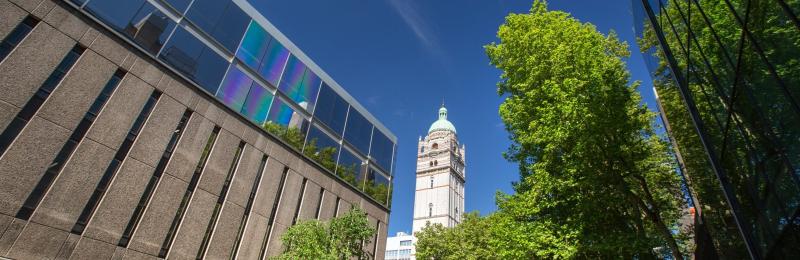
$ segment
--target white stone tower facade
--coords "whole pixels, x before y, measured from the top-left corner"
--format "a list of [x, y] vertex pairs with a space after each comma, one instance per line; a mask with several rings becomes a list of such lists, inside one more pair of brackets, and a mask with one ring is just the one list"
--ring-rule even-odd
[[461, 222], [464, 206], [465, 160], [465, 146], [458, 142], [456, 130], [452, 123], [447, 120], [447, 110], [443, 105], [439, 112], [439, 119], [432, 124], [426, 137], [419, 140], [416, 174], [416, 186], [412, 233], [418, 232], [428, 223], [439, 223], [446, 227], [451, 227]]

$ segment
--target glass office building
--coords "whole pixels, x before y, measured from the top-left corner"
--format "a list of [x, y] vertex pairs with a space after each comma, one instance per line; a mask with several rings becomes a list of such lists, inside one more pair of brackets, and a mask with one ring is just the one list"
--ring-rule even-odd
[[692, 195], [696, 212], [695, 233], [696, 253], [699, 258], [751, 259], [797, 259], [800, 255], [800, 105], [800, 0], [633, 0], [634, 25], [639, 46], [651, 73], [661, 111]]
[[[146, 52], [200, 87], [233, 110], [258, 125], [268, 124], [295, 130], [303, 139], [295, 146], [330, 170], [365, 191], [376, 200], [387, 205], [393, 168], [396, 137], [362, 107], [335, 82], [298, 49], [246, 1], [242, 0], [69, 0], [85, 13], [136, 43]], [[328, 149], [324, 156], [318, 155]]]

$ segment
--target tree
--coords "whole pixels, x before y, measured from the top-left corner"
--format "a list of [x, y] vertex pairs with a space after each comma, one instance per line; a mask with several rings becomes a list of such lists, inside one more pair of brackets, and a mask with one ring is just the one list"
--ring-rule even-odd
[[502, 71], [501, 80], [498, 84], [498, 93], [506, 98], [499, 111], [513, 144], [505, 154], [506, 159], [519, 164], [521, 180], [514, 184], [515, 194], [500, 197], [498, 203], [500, 220], [518, 223], [522, 239], [521, 243], [518, 257], [555, 258], [605, 258], [615, 256], [646, 258], [654, 256], [653, 248], [666, 247], [675, 259], [683, 259], [682, 243], [673, 235], [681, 209], [685, 204], [676, 165], [670, 153], [668, 144], [654, 133], [654, 114], [644, 107], [636, 90], [639, 82], [630, 83], [623, 59], [629, 55], [626, 44], [619, 41], [613, 31], [604, 37], [592, 24], [582, 23], [563, 12], [547, 10], [545, 1], [536, 0], [528, 14], [510, 14], [498, 31], [500, 42], [487, 45], [486, 50], [492, 64]]
[[370, 242], [376, 231], [371, 227], [364, 211], [358, 208], [354, 208], [345, 215], [324, 222], [316, 220], [309, 220], [301, 221], [287, 230], [281, 238], [287, 251], [272, 259], [314, 259], [327, 260], [356, 258], [361, 259], [373, 259], [373, 255], [363, 249], [362, 245]]
[[492, 222], [480, 217], [476, 212], [464, 214], [462, 223], [452, 228], [446, 228], [439, 224], [428, 224], [420, 231], [415, 234], [417, 238], [416, 249], [418, 259], [451, 259], [455, 260], [464, 259], [500, 259], [489, 242], [491, 237], [491, 226]]

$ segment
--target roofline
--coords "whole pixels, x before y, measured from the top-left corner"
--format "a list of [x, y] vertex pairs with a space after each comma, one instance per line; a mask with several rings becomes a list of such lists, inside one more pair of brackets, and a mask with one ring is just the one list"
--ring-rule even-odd
[[299, 59], [310, 69], [315, 73], [336, 92], [340, 95], [352, 106], [374, 124], [373, 125], [390, 138], [393, 143], [397, 144], [397, 137], [366, 109], [320, 67], [314, 62], [291, 41], [272, 24], [257, 10], [246, 0], [231, 0], [236, 4], [255, 21], [260, 25], [285, 47], [295, 56]]

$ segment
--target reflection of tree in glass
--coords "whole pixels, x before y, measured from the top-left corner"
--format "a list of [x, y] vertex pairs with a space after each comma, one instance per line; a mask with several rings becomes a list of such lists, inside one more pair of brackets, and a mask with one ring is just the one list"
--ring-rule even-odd
[[[716, 151], [722, 167], [730, 178], [731, 183], [743, 210], [742, 215], [756, 230], [754, 237], [766, 244], [770, 243], [780, 224], [796, 206], [778, 204], [797, 200], [800, 193], [790, 177], [792, 166], [798, 163], [800, 128], [796, 99], [800, 94], [800, 33], [777, 3], [769, 1], [730, 0], [731, 6], [722, 1], [670, 1], [660, 9], [656, 18], [681, 72], [686, 79], [712, 146]], [[697, 200], [696, 205], [713, 239], [713, 246], [721, 257], [734, 259], [748, 257], [729, 208], [710, 163], [662, 52], [658, 50], [658, 40], [649, 22], [644, 21], [644, 31], [639, 43], [641, 50], [658, 58], [658, 66], [654, 72], [654, 85], [671, 128], [671, 133], [683, 158], [690, 187]], [[742, 26], [732, 12], [733, 7], [741, 20], [745, 19], [750, 35], [742, 34]], [[786, 1], [795, 7], [800, 1]]]
[[385, 205], [387, 203], [388, 185], [383, 183], [375, 185], [372, 181], [365, 186], [359, 182], [357, 177], [360, 172], [361, 166], [357, 164], [345, 165], [336, 165], [337, 147], [317, 147], [318, 139], [314, 138], [308, 141], [303, 149], [303, 135], [297, 128], [284, 126], [273, 122], [268, 122], [264, 124], [264, 129], [282, 139], [292, 146], [303, 151], [303, 154], [314, 160], [327, 169], [333, 172], [342, 179], [357, 188], [364, 191], [368, 195]]

